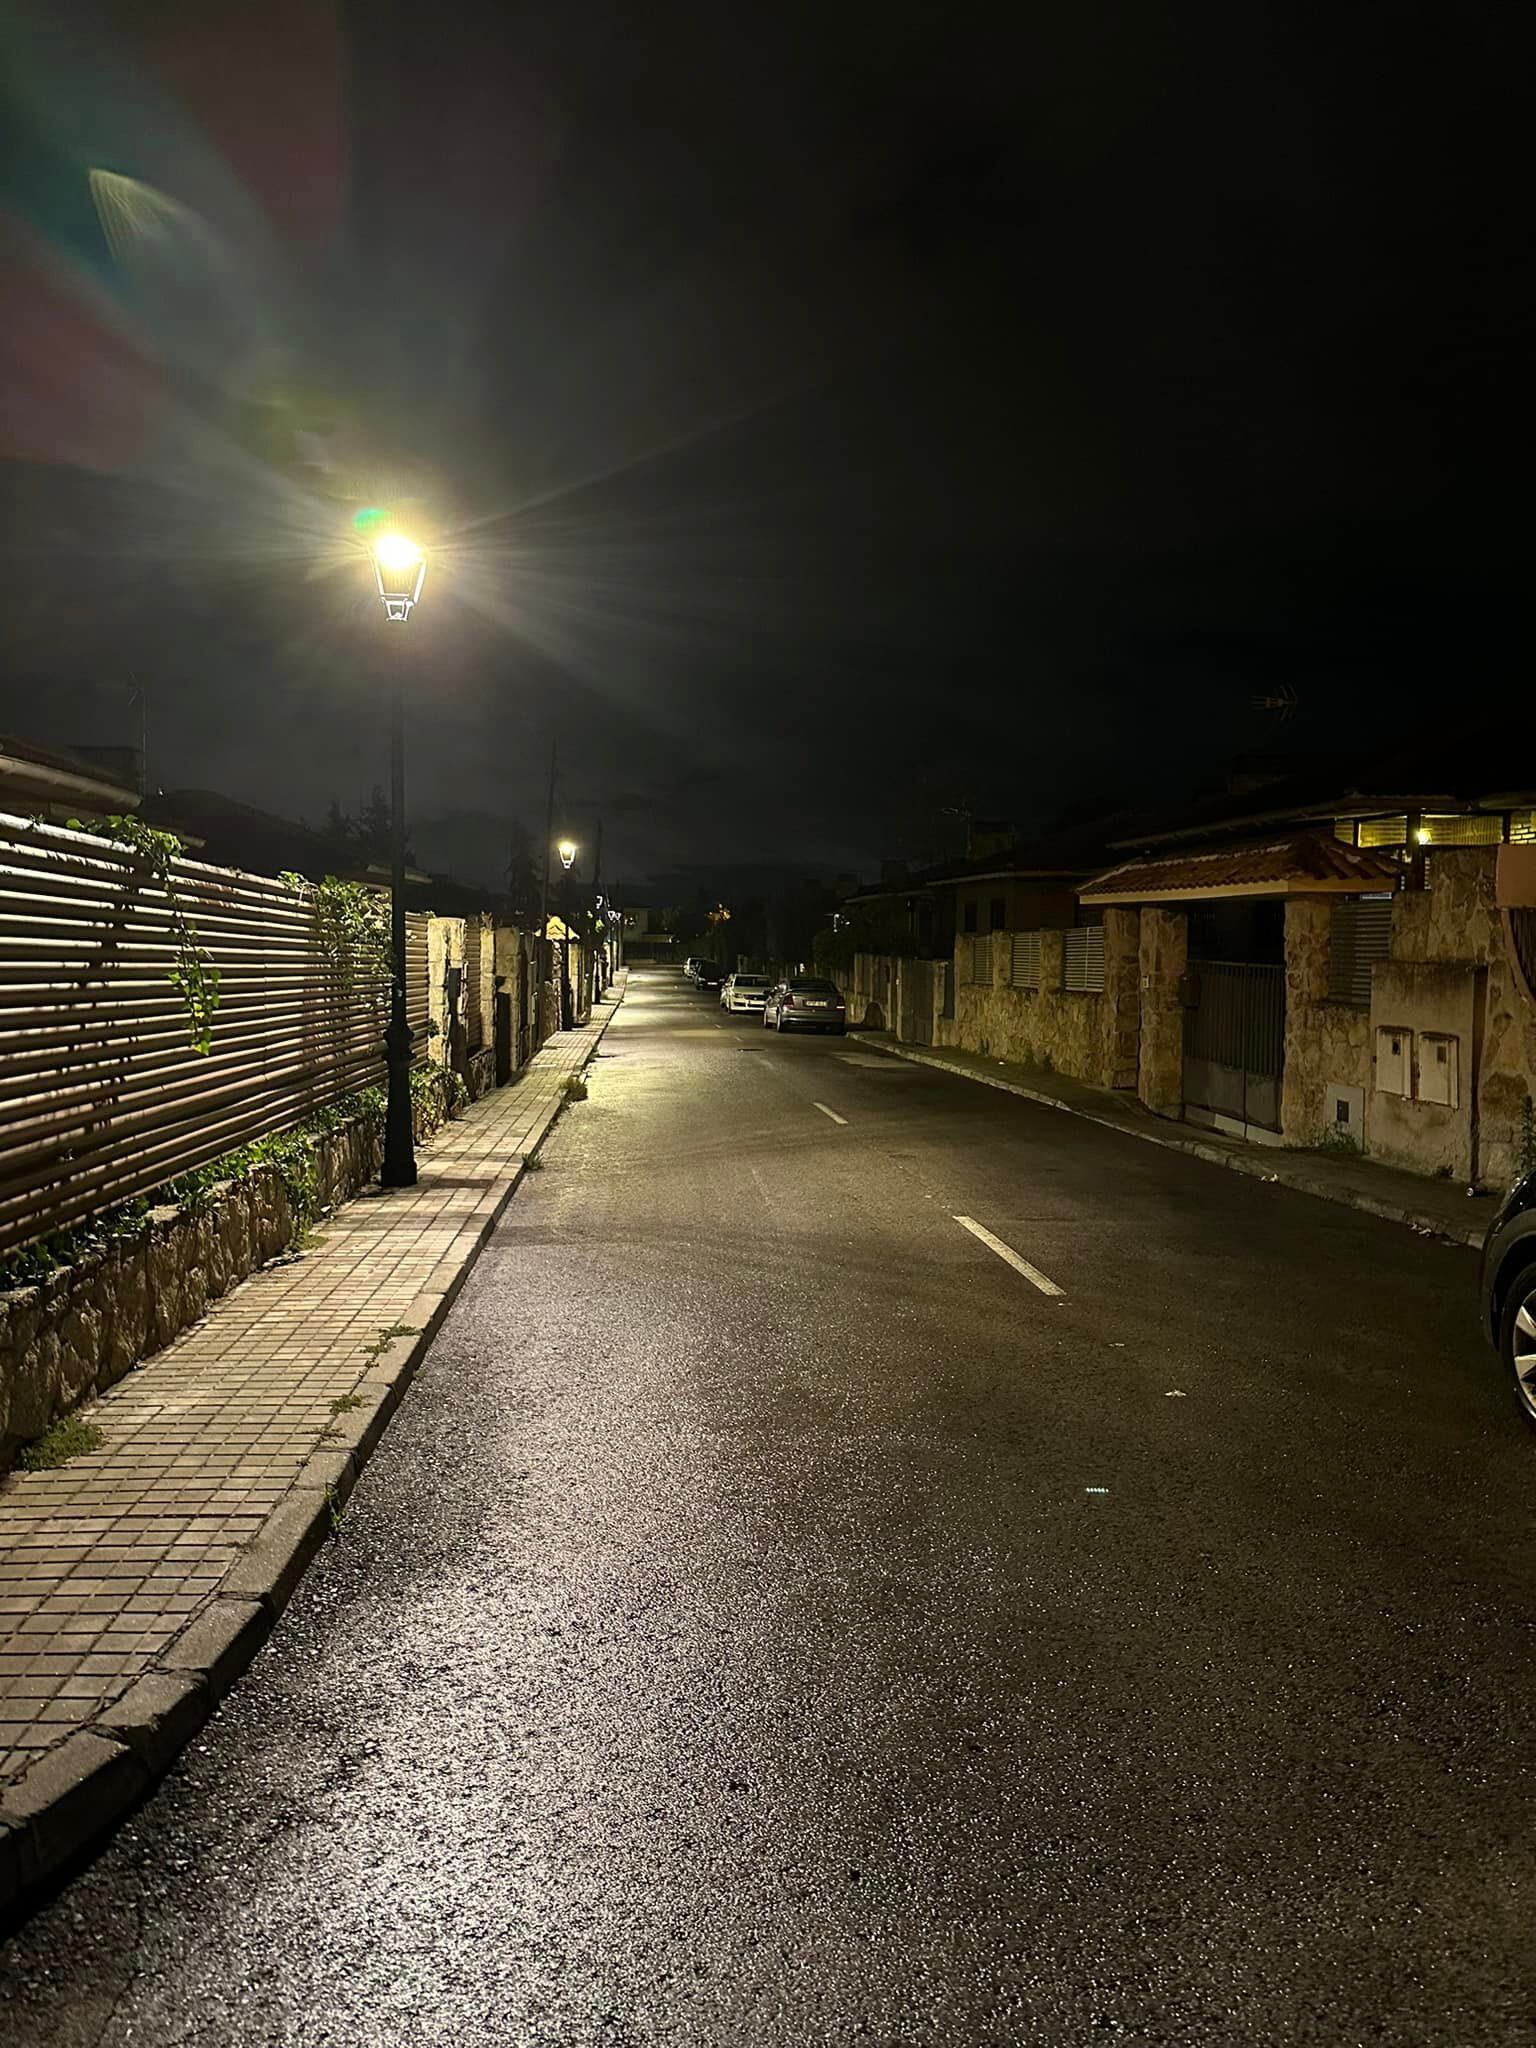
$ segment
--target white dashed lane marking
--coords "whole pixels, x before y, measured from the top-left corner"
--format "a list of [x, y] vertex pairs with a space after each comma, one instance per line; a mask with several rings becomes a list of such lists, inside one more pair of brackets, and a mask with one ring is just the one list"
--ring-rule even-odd
[[973, 1235], [1044, 1294], [1051, 1297], [1064, 1298], [1064, 1291], [1037, 1268], [975, 1219], [957, 1214], [953, 1219]]
[[848, 1120], [831, 1109], [826, 1105], [818, 1101], [812, 1105], [819, 1110], [836, 1124], [842, 1126], [847, 1126]]

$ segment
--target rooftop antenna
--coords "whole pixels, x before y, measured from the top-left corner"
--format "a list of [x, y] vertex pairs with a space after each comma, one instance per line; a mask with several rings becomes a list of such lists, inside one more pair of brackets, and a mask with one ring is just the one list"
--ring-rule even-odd
[[1293, 715], [1299, 702], [1297, 693], [1290, 683], [1281, 684], [1272, 694], [1262, 694], [1250, 699], [1254, 708], [1274, 714], [1279, 723], [1287, 723]]

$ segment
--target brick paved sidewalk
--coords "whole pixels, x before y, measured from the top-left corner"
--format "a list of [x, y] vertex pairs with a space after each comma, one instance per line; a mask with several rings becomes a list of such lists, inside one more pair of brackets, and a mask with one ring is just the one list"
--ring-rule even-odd
[[101, 1448], [56, 1470], [13, 1473], [0, 1482], [0, 1907], [92, 1832], [89, 1810], [45, 1840], [49, 1807], [68, 1797], [80, 1808], [113, 1803], [80, 1795], [91, 1774], [140, 1754], [142, 1781], [168, 1758], [143, 1756], [141, 1723], [180, 1720], [171, 1753], [214, 1704], [191, 1699], [242, 1631], [252, 1640], [223, 1683], [242, 1667], [325, 1531], [330, 1506], [343, 1496], [523, 1168], [561, 1110], [566, 1078], [586, 1066], [618, 1005], [622, 987], [585, 1028], [557, 1034], [512, 1083], [479, 1100], [422, 1149], [415, 1189], [362, 1194], [323, 1225], [316, 1249], [263, 1269], [211, 1306], [205, 1318], [84, 1411], [105, 1436]]

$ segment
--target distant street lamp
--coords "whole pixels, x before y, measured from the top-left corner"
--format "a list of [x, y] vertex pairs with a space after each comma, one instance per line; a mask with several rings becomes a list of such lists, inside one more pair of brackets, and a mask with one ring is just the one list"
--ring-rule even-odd
[[[410, 1080], [413, 1044], [407, 1011], [407, 963], [405, 901], [405, 762], [403, 678], [398, 665], [392, 678], [391, 729], [391, 941], [392, 975], [390, 1018], [385, 1037], [388, 1086], [381, 1181], [385, 1188], [408, 1188], [417, 1182]], [[425, 550], [402, 533], [386, 532], [373, 543], [372, 554], [379, 592], [389, 621], [406, 624], [422, 590], [426, 565]]]
[[556, 850], [562, 865], [561, 907], [562, 937], [561, 990], [561, 1022], [563, 1028], [570, 1028], [575, 1020], [570, 980], [569, 957], [569, 890], [567, 878], [578, 853], [578, 845], [566, 836], [558, 842]]

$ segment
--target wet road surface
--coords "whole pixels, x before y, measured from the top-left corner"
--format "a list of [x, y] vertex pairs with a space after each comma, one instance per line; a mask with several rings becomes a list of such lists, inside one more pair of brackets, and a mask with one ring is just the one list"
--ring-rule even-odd
[[0, 2036], [7, 2044], [442, 2043], [1529, 2043], [1536, 2035], [1531, 1704], [1536, 1700], [1536, 1452], [1475, 1333], [1473, 1255], [836, 1039], [785, 1039], [733, 1021], [671, 974], [640, 970], [590, 1080], [513, 1204], [328, 1544], [261, 1657], [179, 1768], [103, 1856], [0, 1953]]

